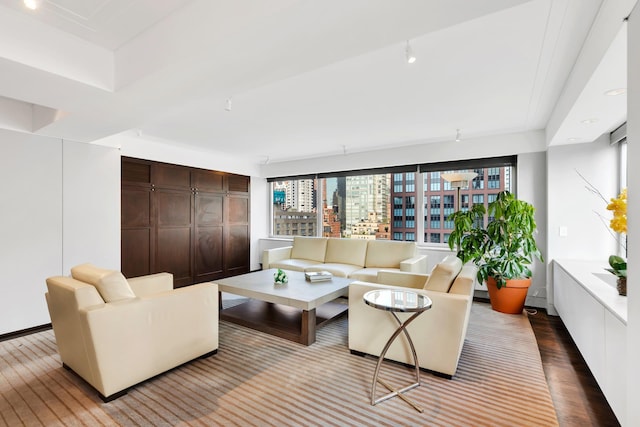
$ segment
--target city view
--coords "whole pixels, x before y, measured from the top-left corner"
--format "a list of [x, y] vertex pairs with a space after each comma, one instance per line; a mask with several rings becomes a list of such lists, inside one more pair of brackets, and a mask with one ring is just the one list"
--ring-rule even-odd
[[[326, 178], [272, 181], [273, 203], [273, 236], [317, 236], [358, 239], [399, 240], [429, 243], [446, 243], [454, 224], [447, 218], [458, 209], [465, 210], [476, 204], [487, 205], [493, 201], [499, 192], [511, 187], [512, 166], [480, 168], [468, 170], [477, 174], [466, 189], [462, 189], [458, 198], [457, 189], [441, 176], [445, 171], [427, 172], [422, 173], [410, 172], [344, 176]], [[318, 220], [319, 213], [322, 221], [320, 226]], [[465, 170], [448, 172], [469, 172]], [[419, 224], [421, 216], [424, 223]], [[417, 197], [422, 190], [422, 197]]]

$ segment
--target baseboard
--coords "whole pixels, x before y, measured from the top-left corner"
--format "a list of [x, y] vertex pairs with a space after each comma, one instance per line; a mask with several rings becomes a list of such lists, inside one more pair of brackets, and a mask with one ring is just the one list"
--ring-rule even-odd
[[52, 327], [51, 323], [33, 327], [0, 335], [0, 341], [4, 341], [35, 333], [50, 329]]

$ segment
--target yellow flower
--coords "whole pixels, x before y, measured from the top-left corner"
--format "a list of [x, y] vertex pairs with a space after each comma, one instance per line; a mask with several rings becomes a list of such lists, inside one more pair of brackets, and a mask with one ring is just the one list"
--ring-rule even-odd
[[608, 204], [607, 209], [613, 211], [613, 217], [610, 222], [610, 226], [615, 232], [627, 234], [627, 190], [628, 189], [624, 188], [617, 198], [612, 198], [610, 203]]

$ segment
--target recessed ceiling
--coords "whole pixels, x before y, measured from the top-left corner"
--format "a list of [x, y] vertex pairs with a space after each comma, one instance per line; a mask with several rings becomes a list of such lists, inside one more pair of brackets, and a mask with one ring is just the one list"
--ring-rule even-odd
[[[390, 147], [454, 139], [459, 128], [464, 138], [545, 129], [602, 4], [602, 0], [487, 0], [479, 3], [466, 0], [410, 0], [391, 2], [385, 0], [315, 1], [285, 0], [256, 1], [172, 0], [45, 0], [41, 10], [28, 11], [19, 0], [0, 0], [0, 70], [6, 78], [0, 80], [0, 96], [61, 112], [35, 132], [87, 143], [130, 130], [155, 140], [242, 157], [258, 163], [268, 157], [273, 162]], [[603, 86], [626, 86], [622, 35], [565, 119], [555, 127], [549, 143], [566, 143], [569, 137], [592, 140], [624, 121], [627, 112], [621, 102], [595, 101], [589, 93]], [[405, 54], [407, 39], [418, 60], [408, 65]], [[586, 124], [581, 121], [594, 118], [598, 121]]]

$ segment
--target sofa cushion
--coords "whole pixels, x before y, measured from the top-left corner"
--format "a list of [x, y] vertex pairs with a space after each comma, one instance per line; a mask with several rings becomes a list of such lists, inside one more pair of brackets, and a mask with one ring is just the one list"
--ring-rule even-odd
[[329, 238], [327, 243], [325, 259], [325, 263], [346, 264], [357, 266], [360, 268], [364, 267], [365, 260], [367, 249], [367, 240], [353, 239]]
[[306, 268], [305, 267], [305, 272], [309, 272], [328, 271], [333, 275], [337, 277], [350, 277], [350, 274], [360, 269], [362, 267], [348, 264], [334, 263], [322, 263]]
[[389, 268], [363, 268], [353, 272], [349, 276], [349, 278], [359, 281], [374, 283], [383, 283], [378, 281], [378, 273], [381, 271], [400, 271], [399, 269]]
[[285, 259], [270, 263], [270, 268], [279, 268], [284, 270], [304, 272], [306, 268], [311, 267], [315, 265], [322, 264], [317, 261], [313, 261], [302, 259]]
[[400, 268], [401, 261], [414, 257], [416, 252], [416, 244], [413, 242], [408, 242], [375, 240], [368, 241], [366, 257], [364, 266], [376, 268]]
[[452, 284], [456, 277], [462, 269], [462, 262], [456, 255], [449, 255], [434, 267], [429, 276], [423, 289], [442, 292], [448, 292]]
[[118, 271], [100, 268], [88, 263], [71, 268], [71, 274], [74, 279], [94, 285], [106, 303], [124, 299], [135, 298], [133, 291], [123, 275]]
[[96, 288], [106, 303], [128, 299], [135, 298], [135, 295], [126, 279], [121, 272], [115, 271], [101, 277], [98, 281]]
[[293, 246], [291, 252], [291, 259], [302, 259], [320, 262], [324, 262], [327, 242], [327, 238], [311, 237], [301, 237], [298, 236], [294, 237]]

